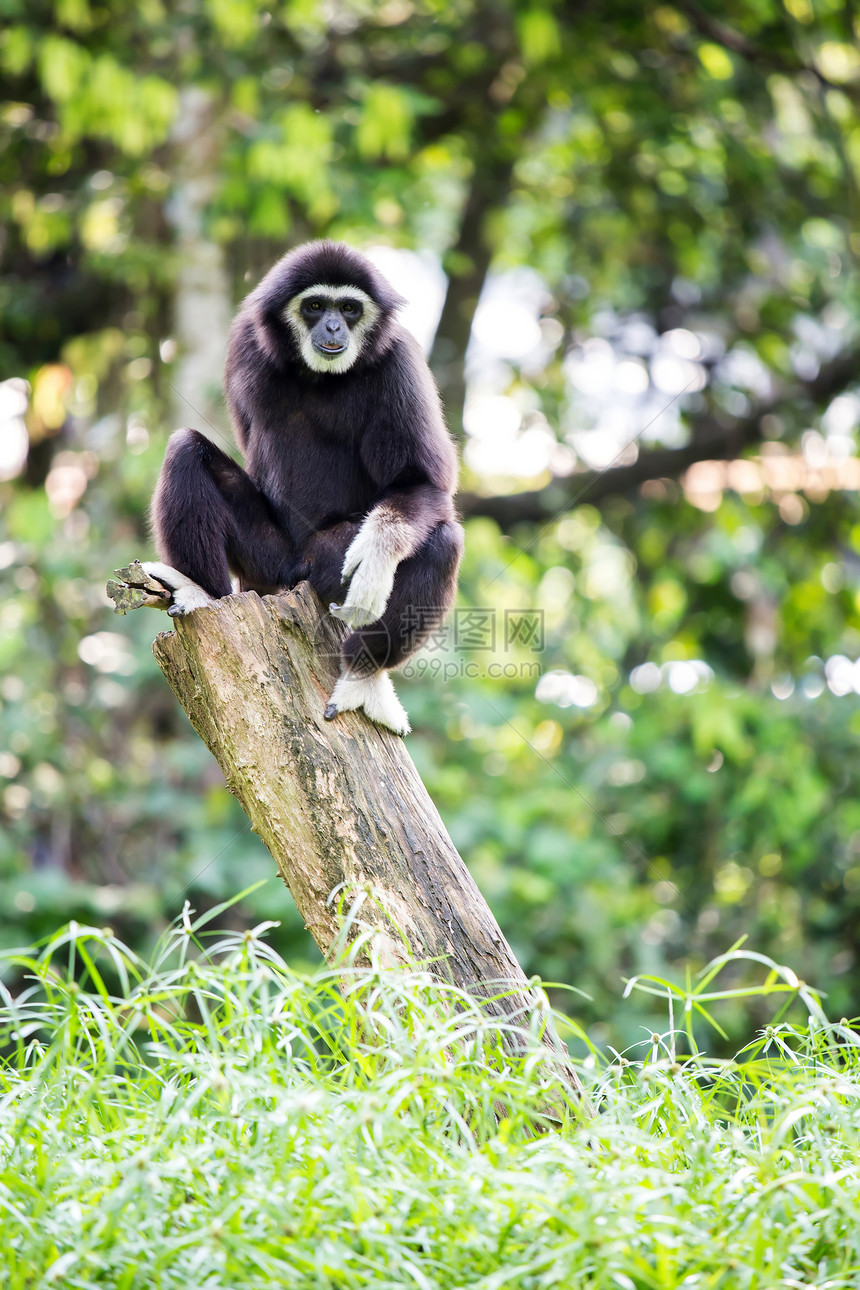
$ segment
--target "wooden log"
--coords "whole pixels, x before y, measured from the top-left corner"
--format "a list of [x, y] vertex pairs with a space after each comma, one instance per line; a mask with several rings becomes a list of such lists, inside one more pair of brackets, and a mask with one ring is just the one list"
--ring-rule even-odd
[[[309, 584], [303, 583], [292, 591], [262, 598], [253, 592], [228, 596], [175, 621], [175, 630], [158, 635], [153, 648], [160, 668], [275, 861], [310, 932], [324, 955], [368, 933], [375, 957], [385, 966], [417, 961], [479, 1000], [489, 1012], [523, 1030], [537, 1021], [543, 1041], [578, 1092], [580, 1085], [553, 1027], [544, 993], [528, 982], [478, 888], [447, 833], [401, 738], [372, 724], [361, 712], [344, 713], [327, 723], [322, 714], [338, 673], [339, 646], [347, 629], [324, 610]], [[129, 599], [120, 594], [117, 608], [123, 613]]]
[[114, 602], [114, 611], [119, 614], [125, 614], [137, 608], [148, 607], [167, 609], [173, 600], [171, 592], [145, 571], [139, 561], [134, 561], [129, 565], [115, 571], [116, 577], [108, 581], [106, 589], [108, 595]]

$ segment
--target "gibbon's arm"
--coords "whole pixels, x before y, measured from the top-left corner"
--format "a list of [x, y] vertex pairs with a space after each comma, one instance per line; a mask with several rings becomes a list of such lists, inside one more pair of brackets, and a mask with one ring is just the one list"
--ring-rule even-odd
[[454, 518], [452, 498], [457, 484], [457, 462], [455, 448], [444, 423], [438, 392], [420, 349], [411, 336], [404, 335], [394, 344], [379, 398], [377, 420], [364, 437], [361, 448], [362, 463], [378, 487], [379, 496], [364, 524], [398, 526], [402, 531], [402, 560], [422, 546], [436, 524]]
[[[272, 381], [274, 369], [273, 343], [267, 340], [267, 329], [247, 311], [247, 304], [233, 322], [228, 340], [224, 379], [224, 391], [237, 442], [243, 454], [247, 453], [251, 439], [254, 416], [253, 408], [261, 393]], [[282, 374], [277, 374], [278, 387], [284, 379]]]
[[343, 581], [351, 580], [344, 606], [333, 606], [331, 611], [355, 628], [377, 620], [387, 605], [398, 564], [419, 551], [439, 524], [455, 519], [452, 498], [458, 476], [455, 449], [444, 425], [438, 393], [417, 345], [406, 337], [392, 349], [392, 360], [379, 402], [379, 421], [369, 429], [362, 447], [362, 462], [379, 488], [379, 496], [346, 553], [342, 573]]
[[235, 437], [240, 449], [245, 452], [251, 428], [252, 420], [244, 395], [243, 381], [239, 374], [239, 356], [235, 351], [248, 349], [251, 345], [251, 339], [238, 333], [236, 323], [230, 338], [224, 385], [225, 397], [233, 426]]

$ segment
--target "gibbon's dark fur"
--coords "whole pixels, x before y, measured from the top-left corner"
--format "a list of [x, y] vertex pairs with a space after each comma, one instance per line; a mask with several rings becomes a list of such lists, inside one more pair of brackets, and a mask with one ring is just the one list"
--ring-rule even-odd
[[[388, 606], [376, 622], [351, 632], [343, 646], [343, 666], [358, 676], [403, 663], [442, 620], [454, 600], [463, 533], [455, 518], [452, 498], [457, 478], [456, 452], [444, 424], [438, 393], [418, 343], [394, 319], [402, 300], [366, 258], [345, 245], [326, 241], [304, 244], [282, 258], [245, 301], [231, 329], [226, 366], [226, 394], [245, 470], [196, 430], [180, 430], [171, 437], [153, 502], [152, 517], [159, 557], [217, 597], [231, 593], [230, 571], [238, 577], [241, 589], [269, 593], [309, 579], [325, 605], [344, 598], [341, 574], [345, 553], [369, 512], [382, 501], [414, 532], [417, 550], [398, 565]], [[305, 362], [283, 311], [294, 296], [317, 284], [359, 287], [378, 305], [379, 315], [364, 337], [358, 358], [346, 372], [315, 372]]]

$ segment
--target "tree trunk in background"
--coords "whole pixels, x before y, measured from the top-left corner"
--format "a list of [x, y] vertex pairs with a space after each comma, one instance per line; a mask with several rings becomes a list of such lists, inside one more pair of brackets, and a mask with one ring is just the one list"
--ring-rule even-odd
[[194, 87], [181, 90], [177, 123], [173, 133], [173, 188], [166, 215], [174, 232], [177, 263], [174, 317], [174, 333], [178, 362], [168, 370], [168, 378], [174, 389], [173, 417], [175, 426], [192, 425], [205, 433], [209, 428], [229, 435], [229, 423], [221, 391], [227, 335], [233, 313], [229, 281], [223, 248], [206, 235], [205, 213], [216, 187], [222, 139], [217, 101], [204, 90]]
[[[316, 943], [325, 955], [366, 935], [380, 963], [393, 966], [415, 959], [485, 1004], [486, 1011], [520, 1030], [537, 1020], [543, 1040], [571, 1086], [582, 1090], [555, 1032], [544, 995], [529, 984], [476, 885], [452, 843], [401, 739], [372, 725], [362, 714], [348, 713], [326, 723], [322, 713], [338, 672], [339, 647], [345, 628], [324, 611], [306, 582], [292, 592], [262, 598], [253, 592], [227, 597], [176, 621], [176, 630], [158, 635], [153, 649], [156, 659], [195, 728], [217, 760], [229, 785], [274, 858]], [[120, 612], [157, 601], [133, 564], [108, 588]]]
[[430, 357], [430, 364], [440, 390], [449, 428], [459, 440], [464, 436], [463, 415], [466, 392], [465, 357], [471, 335], [472, 323], [492, 257], [493, 252], [486, 236], [485, 225], [489, 213], [503, 204], [509, 190], [514, 158], [488, 156], [482, 160], [480, 147], [476, 147], [476, 166], [462, 215], [457, 244], [446, 254], [444, 265], [449, 277], [449, 285]]

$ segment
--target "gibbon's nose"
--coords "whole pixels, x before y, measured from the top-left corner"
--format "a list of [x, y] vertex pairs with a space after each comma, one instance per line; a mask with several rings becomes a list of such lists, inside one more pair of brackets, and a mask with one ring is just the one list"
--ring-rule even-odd
[[327, 332], [334, 336], [340, 332], [340, 321], [335, 319], [328, 319], [325, 324]]

